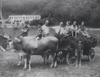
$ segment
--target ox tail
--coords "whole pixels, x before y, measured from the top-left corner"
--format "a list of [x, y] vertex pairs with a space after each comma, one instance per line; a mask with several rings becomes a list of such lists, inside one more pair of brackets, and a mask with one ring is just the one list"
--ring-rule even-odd
[[58, 50], [58, 44], [57, 42], [56, 50]]

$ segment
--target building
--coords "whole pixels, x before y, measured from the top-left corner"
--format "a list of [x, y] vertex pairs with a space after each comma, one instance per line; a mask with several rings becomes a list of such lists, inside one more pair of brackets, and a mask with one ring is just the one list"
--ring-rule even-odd
[[41, 16], [39, 15], [10, 15], [9, 17], [9, 21], [13, 23], [14, 22], [24, 22], [28, 21], [37, 20], [41, 19]]

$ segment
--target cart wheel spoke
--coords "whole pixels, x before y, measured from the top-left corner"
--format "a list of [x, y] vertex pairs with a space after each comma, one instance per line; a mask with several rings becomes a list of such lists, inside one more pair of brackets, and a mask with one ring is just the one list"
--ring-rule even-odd
[[67, 64], [70, 65], [74, 65], [76, 61], [75, 55], [72, 53], [68, 53], [66, 57]]
[[93, 61], [95, 57], [95, 53], [93, 49], [91, 49], [90, 48], [88, 57], [89, 61]]

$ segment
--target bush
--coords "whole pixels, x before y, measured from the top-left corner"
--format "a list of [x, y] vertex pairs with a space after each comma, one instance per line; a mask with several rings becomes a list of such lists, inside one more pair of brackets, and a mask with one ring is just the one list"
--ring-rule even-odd
[[30, 22], [31, 27], [32, 25], [37, 26], [39, 21], [40, 20], [34, 20]]

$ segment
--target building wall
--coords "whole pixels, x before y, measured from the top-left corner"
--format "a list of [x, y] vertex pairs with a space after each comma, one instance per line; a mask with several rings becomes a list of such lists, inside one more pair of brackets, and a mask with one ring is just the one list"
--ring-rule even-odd
[[28, 21], [37, 20], [41, 19], [41, 16], [39, 15], [10, 15], [9, 18], [11, 22], [15, 22], [18, 21], [16, 22]]

